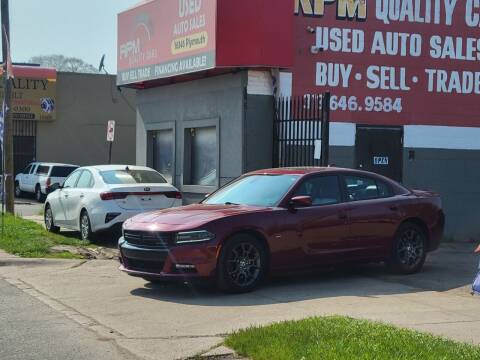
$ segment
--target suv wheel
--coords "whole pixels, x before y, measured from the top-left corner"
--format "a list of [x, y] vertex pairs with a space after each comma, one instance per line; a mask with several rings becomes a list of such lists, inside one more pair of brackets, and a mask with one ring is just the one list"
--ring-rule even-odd
[[401, 225], [397, 232], [391, 257], [387, 263], [388, 266], [393, 272], [401, 274], [412, 274], [421, 270], [425, 261], [427, 252], [427, 241], [426, 236], [422, 228], [413, 223], [406, 223]]
[[23, 195], [23, 191], [21, 189], [18, 181], [16, 181], [15, 184], [15, 195], [17, 198], [21, 198]]
[[264, 246], [255, 238], [249, 235], [244, 234], [240, 234], [234, 236], [226, 242], [221, 252], [218, 264], [217, 279], [218, 287], [223, 290], [236, 293], [252, 291], [264, 280], [267, 255]]
[[38, 183], [35, 189], [35, 197], [36, 201], [41, 202], [45, 201], [44, 200], [44, 196], [41, 190], [41, 188], [39, 184]]

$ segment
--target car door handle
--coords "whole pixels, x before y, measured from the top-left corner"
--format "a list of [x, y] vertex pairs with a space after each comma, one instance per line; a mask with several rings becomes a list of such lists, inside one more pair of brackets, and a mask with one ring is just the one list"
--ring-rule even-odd
[[64, 194], [64, 197], [67, 198], [70, 196], [68, 194]]
[[347, 220], [347, 214], [343, 213], [342, 213], [338, 215], [339, 219], [342, 220]]
[[84, 194], [82, 194], [81, 193], [80, 198], [84, 198]]
[[390, 208], [389, 206], [390, 210], [394, 211], [398, 211], [399, 210], [398, 206], [390, 206]]

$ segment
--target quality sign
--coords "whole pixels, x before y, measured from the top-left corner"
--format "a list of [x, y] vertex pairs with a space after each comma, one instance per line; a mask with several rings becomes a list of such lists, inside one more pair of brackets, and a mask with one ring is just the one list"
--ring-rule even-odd
[[124, 85], [169, 77], [211, 69], [215, 67], [216, 31], [216, 0], [154, 0], [119, 14], [118, 19], [118, 60], [117, 85]]
[[331, 91], [331, 120], [361, 123], [402, 125], [411, 124], [461, 126], [479, 126], [480, 107], [480, 0], [293, 0], [296, 19], [296, 49], [293, 71], [293, 95], [305, 96]]
[[[52, 69], [17, 67], [14, 66], [14, 78], [10, 79], [12, 92], [11, 105], [11, 112], [14, 120], [26, 120], [51, 121], [56, 119], [56, 71]], [[3, 81], [0, 81], [0, 101], [3, 101], [4, 94]]]

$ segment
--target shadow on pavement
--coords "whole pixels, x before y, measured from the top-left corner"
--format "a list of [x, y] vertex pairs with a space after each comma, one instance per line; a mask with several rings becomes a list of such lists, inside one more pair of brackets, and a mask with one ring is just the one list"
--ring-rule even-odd
[[469, 296], [469, 289], [477, 269], [479, 257], [474, 255], [472, 251], [472, 244], [445, 244], [440, 249], [429, 256], [422, 272], [407, 276], [390, 274], [382, 264], [353, 265], [319, 270], [307, 273], [298, 273], [285, 276], [270, 277], [259, 289], [251, 293], [243, 294], [226, 294], [217, 290], [213, 285], [177, 282], [156, 284], [147, 282], [144, 287], [133, 289], [131, 295], [175, 303], [205, 306], [241, 306], [264, 305], [275, 303], [285, 303], [330, 297], [346, 296], [371, 297], [386, 295], [431, 291], [446, 292], [451, 291], [461, 295]]

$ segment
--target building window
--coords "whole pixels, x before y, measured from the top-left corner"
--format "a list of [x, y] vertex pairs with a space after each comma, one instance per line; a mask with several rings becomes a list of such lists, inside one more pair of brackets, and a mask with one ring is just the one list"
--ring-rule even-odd
[[166, 129], [162, 130], [158, 130], [148, 131], [148, 154], [147, 159], [148, 165], [162, 174], [169, 183], [173, 184], [174, 182], [175, 171], [174, 166], [174, 133], [173, 129]]
[[184, 176], [183, 185], [210, 186], [218, 186], [218, 158], [217, 135], [217, 130], [215, 126], [209, 126], [207, 127], [197, 127], [185, 128], [184, 139], [185, 152], [184, 159]]

